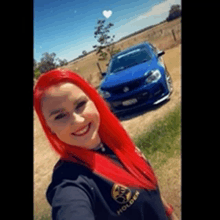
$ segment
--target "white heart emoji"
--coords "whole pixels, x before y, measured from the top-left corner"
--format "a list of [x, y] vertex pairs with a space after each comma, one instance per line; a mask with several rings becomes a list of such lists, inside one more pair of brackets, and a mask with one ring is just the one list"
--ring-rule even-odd
[[101, 13], [103, 13], [103, 17], [104, 15], [107, 19], [112, 15], [112, 11], [110, 10], [106, 11], [108, 10], [105, 10]]

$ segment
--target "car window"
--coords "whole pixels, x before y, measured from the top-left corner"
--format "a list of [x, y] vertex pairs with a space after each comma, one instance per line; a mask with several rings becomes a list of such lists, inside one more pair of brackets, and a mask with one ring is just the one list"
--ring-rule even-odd
[[139, 48], [135, 50], [133, 50], [118, 56], [117, 58], [120, 59], [123, 57], [124, 57], [134, 54], [138, 54], [136, 53], [141, 51], [141, 49]]
[[126, 52], [117, 56], [113, 58], [110, 68], [110, 72], [112, 73], [116, 73], [122, 70], [147, 61], [151, 60], [151, 55], [147, 48], [145, 47], [143, 48], [137, 48], [133, 50]]

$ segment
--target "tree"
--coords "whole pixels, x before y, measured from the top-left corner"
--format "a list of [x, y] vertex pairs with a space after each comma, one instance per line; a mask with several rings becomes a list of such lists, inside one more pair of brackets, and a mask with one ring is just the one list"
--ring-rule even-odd
[[37, 67], [37, 62], [34, 58], [33, 61], [33, 68], [34, 72]]
[[55, 60], [59, 62], [58, 66], [57, 64], [56, 67], [61, 66], [67, 65], [68, 63], [66, 59], [61, 60], [61, 59], [58, 58]]
[[172, 5], [169, 11], [169, 15], [166, 20], [169, 21], [170, 21], [181, 16], [181, 12], [180, 5], [176, 4], [177, 5]]
[[68, 64], [67, 60], [65, 59], [62, 60], [58, 58], [55, 59], [56, 55], [55, 53], [48, 54], [50, 53], [47, 52], [41, 55], [43, 56], [38, 64], [35, 59], [34, 61], [33, 59], [34, 65], [34, 78], [37, 78], [42, 74], [48, 71]]
[[39, 62], [39, 67], [38, 67], [41, 74], [53, 69], [55, 69], [57, 67], [55, 61], [56, 54], [54, 53], [49, 54], [47, 51], [46, 53], [44, 53], [42, 58], [41, 59], [40, 64]]
[[83, 50], [85, 51], [82, 51], [83, 56], [87, 55], [87, 51]]
[[[98, 26], [95, 27], [96, 31], [94, 33], [94, 38], [97, 38], [99, 45], [94, 45], [93, 48], [96, 48], [97, 53], [95, 54], [99, 54], [100, 58], [104, 60], [106, 59], [107, 55], [106, 50], [109, 54], [111, 58], [113, 54], [113, 52], [114, 47], [113, 43], [115, 36], [116, 35], [110, 36], [107, 34], [111, 31], [108, 30], [115, 24], [109, 23], [108, 25], [104, 26], [104, 24], [106, 20], [104, 19], [102, 20], [98, 20]], [[106, 49], [105, 51], [103, 50]]]

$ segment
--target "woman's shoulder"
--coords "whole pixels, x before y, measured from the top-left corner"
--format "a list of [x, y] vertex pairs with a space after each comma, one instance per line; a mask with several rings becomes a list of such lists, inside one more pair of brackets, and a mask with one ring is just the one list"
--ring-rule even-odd
[[71, 162], [72, 161], [66, 161], [62, 159], [60, 159], [55, 165], [54, 167], [51, 181], [47, 188], [46, 195], [48, 202], [51, 203], [53, 197], [56, 191], [65, 188], [65, 186], [71, 186], [75, 188], [76, 189], [78, 188], [79, 190], [88, 191], [89, 188], [91, 188], [90, 185], [91, 185], [89, 176], [91, 175], [91, 171], [85, 167], [79, 164]]
[[62, 185], [66, 183], [66, 182], [76, 185], [74, 186], [86, 185], [84, 184], [89, 184], [89, 178], [92, 174], [90, 170], [84, 166], [80, 164], [71, 161], [67, 161], [63, 159], [59, 159], [61, 160], [58, 160], [54, 167], [52, 175], [51, 182], [48, 187], [48, 189], [49, 191]]
[[90, 175], [91, 171], [89, 169], [82, 165], [74, 162], [65, 160], [63, 159], [59, 159], [55, 165], [53, 169], [53, 173], [52, 178], [53, 181], [57, 181], [59, 180], [66, 179], [73, 180], [79, 177], [80, 176], [86, 176]]

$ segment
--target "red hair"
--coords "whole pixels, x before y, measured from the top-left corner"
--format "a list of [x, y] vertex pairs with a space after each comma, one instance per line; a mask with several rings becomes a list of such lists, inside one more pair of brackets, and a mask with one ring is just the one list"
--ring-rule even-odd
[[[116, 117], [112, 113], [104, 100], [92, 86], [81, 77], [75, 73], [67, 69], [56, 69], [41, 75], [34, 89], [34, 106], [44, 131], [53, 148], [63, 159], [70, 160], [76, 163], [82, 163], [95, 173], [111, 181], [125, 186], [149, 189], [155, 189], [157, 184], [157, 180], [151, 167], [136, 150], [135, 145], [130, 138]], [[50, 87], [60, 83], [64, 83], [65, 82], [72, 83], [79, 87], [94, 103], [100, 115], [100, 122], [99, 133], [102, 143], [105, 143], [117, 156], [123, 165], [123, 167], [121, 167], [105, 156], [97, 152], [75, 146], [71, 146], [63, 142], [54, 134], [51, 131], [47, 125], [41, 110], [41, 100], [46, 90]]]

